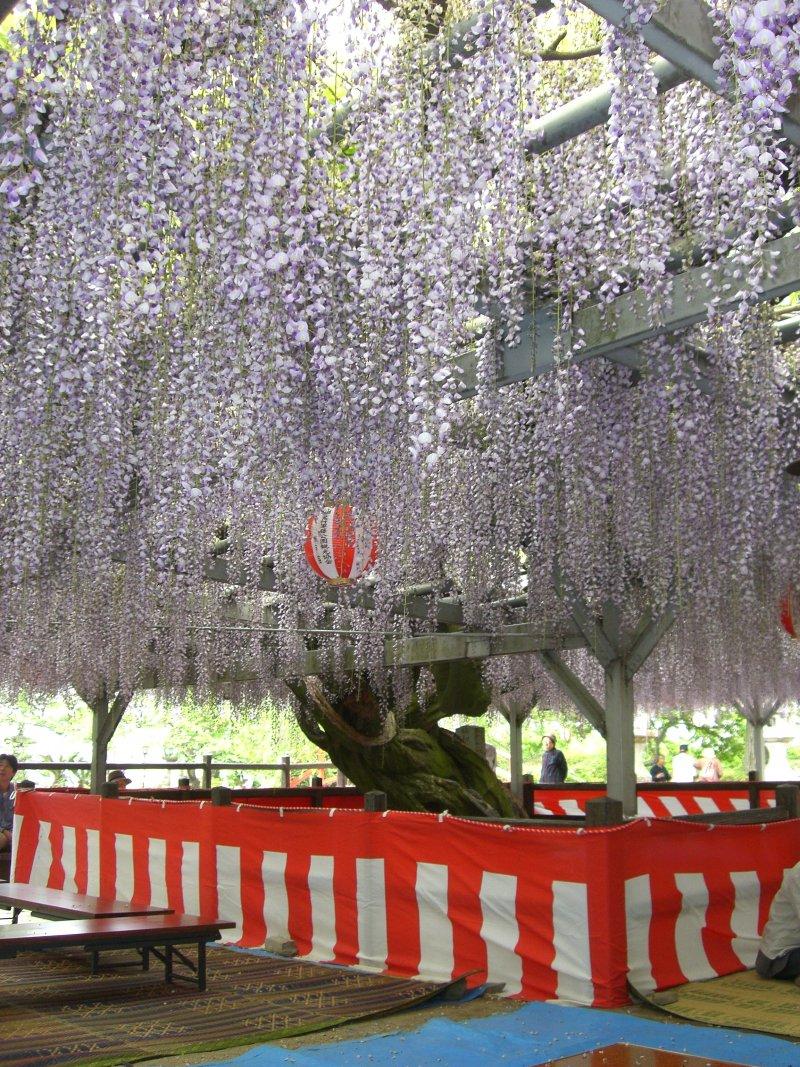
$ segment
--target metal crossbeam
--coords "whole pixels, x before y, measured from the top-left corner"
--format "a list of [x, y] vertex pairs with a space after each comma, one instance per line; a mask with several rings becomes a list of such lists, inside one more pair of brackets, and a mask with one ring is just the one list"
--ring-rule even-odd
[[[668, 0], [641, 29], [642, 38], [649, 48], [700, 81], [714, 92], [721, 93], [721, 88], [714, 64], [720, 53], [714, 42], [714, 29], [706, 4], [701, 0]], [[615, 26], [626, 27], [630, 21], [630, 14], [622, 0], [580, 0], [585, 6]], [[781, 123], [781, 133], [794, 144], [800, 146], [800, 102], [796, 97]]]

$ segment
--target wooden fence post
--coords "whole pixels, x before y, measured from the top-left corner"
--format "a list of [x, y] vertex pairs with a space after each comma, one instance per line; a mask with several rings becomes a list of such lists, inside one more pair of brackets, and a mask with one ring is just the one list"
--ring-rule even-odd
[[281, 765], [282, 786], [287, 789], [291, 787], [291, 757], [288, 755], [284, 755], [280, 757], [279, 761]]
[[586, 804], [586, 826], [614, 826], [623, 824], [623, 801], [604, 796], [588, 800]]
[[203, 757], [203, 768], [202, 772], [203, 780], [203, 788], [209, 790], [211, 789], [212, 777], [212, 770], [213, 754], [205, 754]]
[[385, 792], [376, 790], [372, 790], [364, 793], [364, 810], [372, 812], [382, 812], [387, 810], [387, 796]]
[[797, 818], [800, 813], [800, 805], [798, 801], [800, 794], [799, 786], [789, 783], [785, 783], [776, 786], [775, 792], [776, 802], [776, 807], [784, 810], [789, 818]]
[[231, 789], [222, 786], [212, 788], [210, 792], [212, 806], [231, 806]]

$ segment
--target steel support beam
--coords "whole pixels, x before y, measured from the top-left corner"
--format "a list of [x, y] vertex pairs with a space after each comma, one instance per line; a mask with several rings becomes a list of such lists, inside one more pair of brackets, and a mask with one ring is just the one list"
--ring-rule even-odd
[[[721, 93], [721, 88], [714, 64], [720, 54], [714, 42], [714, 29], [706, 4], [701, 0], [667, 0], [649, 21], [640, 28], [642, 38], [650, 49], [700, 81], [715, 93]], [[580, 0], [584, 5], [613, 25], [624, 28], [630, 24], [630, 13], [622, 0]], [[795, 97], [782, 121], [781, 131], [786, 138], [800, 147], [800, 101]]]
[[[529, 155], [541, 155], [608, 121], [613, 89], [612, 84], [606, 84], [579, 96], [537, 120], [526, 133], [525, 150]], [[657, 58], [652, 65], [654, 74], [657, 80], [659, 93], [664, 93], [689, 80], [690, 76], [664, 58]]]
[[780, 344], [787, 344], [797, 340], [800, 336], [800, 315], [796, 317], [788, 317], [777, 322], [776, 327], [778, 338]]

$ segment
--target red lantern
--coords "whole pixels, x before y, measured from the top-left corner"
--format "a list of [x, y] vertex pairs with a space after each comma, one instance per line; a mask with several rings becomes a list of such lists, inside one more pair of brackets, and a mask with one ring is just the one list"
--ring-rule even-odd
[[780, 606], [780, 622], [783, 628], [789, 636], [795, 639], [800, 639], [794, 613], [794, 589], [790, 586], [786, 594], [781, 601]]
[[304, 548], [306, 558], [314, 571], [332, 584], [345, 584], [358, 580], [374, 563], [377, 556], [377, 539], [374, 533], [355, 519], [352, 508], [345, 504], [340, 504], [308, 517]]

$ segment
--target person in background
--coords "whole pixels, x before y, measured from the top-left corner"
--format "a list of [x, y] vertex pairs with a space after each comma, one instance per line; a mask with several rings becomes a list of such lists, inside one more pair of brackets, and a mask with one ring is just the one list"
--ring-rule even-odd
[[191, 791], [191, 782], [190, 778], [186, 777], [182, 777], [178, 779], [178, 789], [181, 791]]
[[543, 738], [544, 749], [541, 766], [540, 783], [545, 784], [559, 784], [565, 781], [567, 774], [567, 764], [564, 754], [556, 746], [556, 740], [554, 735], [548, 735]]
[[16, 793], [20, 793], [32, 791], [36, 789], [36, 783], [28, 779], [24, 779], [16, 783], [15, 789]]
[[716, 782], [720, 780], [722, 775], [722, 768], [720, 762], [716, 757], [713, 749], [709, 747], [703, 750], [702, 758], [696, 761], [694, 765], [698, 772], [698, 781], [707, 782]]
[[679, 749], [672, 762], [672, 780], [676, 783], [688, 783], [694, 780], [695, 763], [688, 751], [688, 745], [682, 744]]
[[659, 754], [656, 758], [655, 762], [650, 766], [649, 770], [652, 782], [661, 782], [663, 783], [671, 781], [671, 776], [665, 765], [665, 755]]
[[12, 754], [2, 753], [0, 757], [0, 852], [10, 851], [11, 847], [13, 827], [15, 787], [12, 780], [18, 769], [18, 759]]
[[123, 792], [131, 782], [124, 770], [119, 769], [115, 769], [108, 774], [107, 781], [108, 783], [117, 785], [119, 791]]

